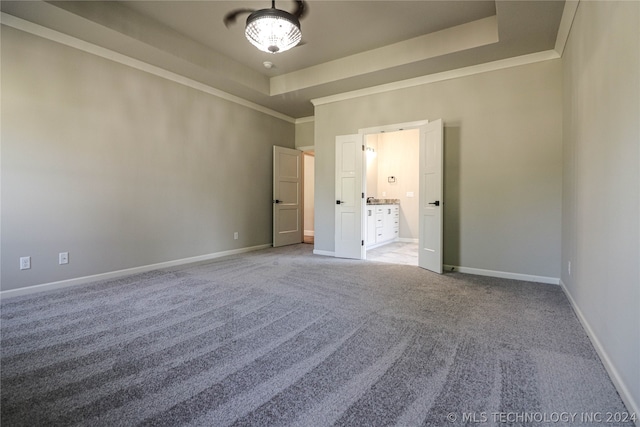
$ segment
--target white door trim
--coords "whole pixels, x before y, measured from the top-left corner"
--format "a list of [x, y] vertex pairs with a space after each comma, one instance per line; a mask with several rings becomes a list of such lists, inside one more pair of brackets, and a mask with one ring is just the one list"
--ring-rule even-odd
[[[420, 130], [430, 122], [427, 120], [420, 120], [418, 121], [407, 122], [385, 125], [377, 126], [359, 129], [358, 133], [363, 136], [363, 141], [366, 141], [366, 135], [373, 135], [390, 132], [394, 132], [406, 130], [416, 129]], [[363, 193], [366, 189], [364, 183], [366, 183], [367, 176], [366, 165], [367, 161], [363, 163]], [[364, 217], [366, 210], [363, 206], [363, 224], [366, 224], [366, 217]], [[366, 259], [366, 252], [367, 248], [365, 248], [363, 258]], [[416, 243], [419, 243], [419, 239], [414, 239]]]
[[430, 122], [427, 120], [420, 120], [422, 121], [417, 121], [386, 125], [373, 127], [365, 128], [360, 129], [358, 133], [363, 135], [383, 133], [384, 132], [392, 132], [411, 129], [418, 129], [423, 126]]
[[[364, 143], [365, 136], [371, 134], [377, 134], [387, 132], [392, 132], [413, 129], [422, 129], [429, 124], [429, 120], [421, 120], [417, 121], [407, 122], [363, 128], [358, 130], [358, 135], [362, 135], [362, 143]], [[360, 234], [361, 240], [364, 236], [365, 230], [364, 230], [366, 222], [364, 204], [364, 199], [362, 203], [360, 226]], [[362, 167], [362, 174], [360, 186], [360, 191], [364, 193], [365, 191], [366, 175], [366, 162], [363, 162]], [[326, 251], [314, 251], [314, 253], [331, 256], [338, 256], [338, 249], [336, 246], [333, 253]], [[366, 259], [366, 248], [363, 247], [360, 259]], [[336, 186], [338, 181], [337, 172], [337, 164], [336, 167]], [[334, 225], [336, 228], [336, 233], [337, 235], [337, 219]], [[338, 239], [336, 238], [334, 242]]]

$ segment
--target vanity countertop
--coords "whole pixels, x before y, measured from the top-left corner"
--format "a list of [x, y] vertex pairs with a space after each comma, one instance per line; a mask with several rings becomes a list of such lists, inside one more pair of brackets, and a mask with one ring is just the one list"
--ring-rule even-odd
[[367, 201], [367, 205], [379, 205], [396, 204], [400, 204], [400, 200], [398, 199], [372, 199], [374, 200]]

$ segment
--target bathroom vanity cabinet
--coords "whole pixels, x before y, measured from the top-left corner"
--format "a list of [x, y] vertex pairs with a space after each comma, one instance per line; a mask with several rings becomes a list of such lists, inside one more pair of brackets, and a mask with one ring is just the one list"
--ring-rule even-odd
[[366, 241], [367, 248], [377, 247], [396, 240], [399, 236], [399, 224], [400, 208], [398, 204], [366, 204], [366, 222], [367, 226]]

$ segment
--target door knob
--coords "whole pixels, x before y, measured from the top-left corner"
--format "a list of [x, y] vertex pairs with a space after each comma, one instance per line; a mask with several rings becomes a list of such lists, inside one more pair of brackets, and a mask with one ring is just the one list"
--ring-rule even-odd
[[338, 205], [347, 203], [344, 201], [337, 200], [336, 203]]
[[438, 206], [440, 205], [440, 202], [438, 201], [434, 201], [436, 202], [431, 202], [427, 204]]
[[277, 199], [273, 201], [273, 203], [278, 204], [282, 202], [283, 201], [281, 201]]

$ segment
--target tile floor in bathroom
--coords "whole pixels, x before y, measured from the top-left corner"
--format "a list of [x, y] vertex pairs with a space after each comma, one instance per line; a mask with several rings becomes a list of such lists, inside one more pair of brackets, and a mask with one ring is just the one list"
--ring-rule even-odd
[[389, 263], [412, 265], [418, 266], [418, 243], [393, 242], [377, 248], [367, 250], [366, 259], [370, 261], [384, 262]]

